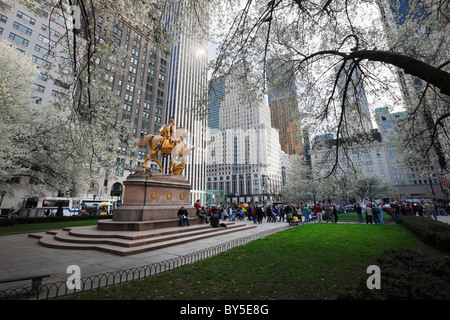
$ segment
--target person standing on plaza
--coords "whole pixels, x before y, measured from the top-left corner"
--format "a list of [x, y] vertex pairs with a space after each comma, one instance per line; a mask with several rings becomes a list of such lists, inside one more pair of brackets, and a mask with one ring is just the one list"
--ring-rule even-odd
[[323, 210], [319, 202], [315, 207], [314, 209], [316, 214], [317, 220], [319, 222], [323, 221], [322, 220], [322, 215], [323, 217], [322, 212]]
[[438, 220], [436, 216], [436, 211], [433, 201], [430, 205], [430, 209], [431, 213], [436, 221], [437, 220]]
[[380, 223], [378, 219], [379, 218], [379, 214], [378, 213], [379, 207], [374, 203], [372, 203], [371, 206], [371, 211], [373, 218], [375, 224], [379, 224]]
[[338, 213], [336, 205], [335, 206], [334, 204], [332, 213], [333, 215], [334, 223], [337, 223], [338, 221]]
[[262, 206], [258, 206], [256, 209], [257, 219], [258, 224], [261, 224], [263, 219], [264, 215], [263, 207]]
[[310, 214], [308, 204], [305, 204], [304, 209], [305, 221], [308, 222], [310, 221]]
[[379, 208], [378, 215], [378, 219], [380, 224], [384, 224], [383, 217], [383, 208], [382, 204], [379, 204], [378, 207]]
[[199, 214], [199, 212], [201, 209], [202, 208], [200, 204], [200, 200], [197, 200], [195, 204], [194, 205], [195, 209], [196, 208], [197, 217]]
[[356, 209], [359, 223], [364, 223], [364, 220], [362, 216], [362, 209], [360, 205], [358, 204], [357, 203]]
[[284, 223], [285, 217], [285, 210], [284, 206], [281, 206], [279, 209], [279, 222], [283, 221]]
[[422, 200], [422, 204], [424, 209], [424, 215], [429, 218], [431, 218], [431, 207], [429, 203], [424, 201], [425, 200]]
[[372, 214], [373, 216], [372, 211], [371, 204], [367, 204], [366, 207], [365, 211], [366, 219], [366, 224], [372, 224]]

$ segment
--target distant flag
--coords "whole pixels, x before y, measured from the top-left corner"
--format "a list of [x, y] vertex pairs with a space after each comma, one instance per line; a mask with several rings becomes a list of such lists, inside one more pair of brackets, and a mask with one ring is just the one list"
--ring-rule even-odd
[[448, 188], [450, 188], [450, 171], [447, 167], [447, 169], [443, 169], [441, 173], [441, 184], [447, 187]]

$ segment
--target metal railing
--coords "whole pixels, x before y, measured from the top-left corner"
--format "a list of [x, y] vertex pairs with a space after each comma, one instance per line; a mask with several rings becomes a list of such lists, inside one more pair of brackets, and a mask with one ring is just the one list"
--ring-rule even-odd
[[234, 239], [212, 247], [207, 248], [188, 254], [178, 257], [144, 266], [84, 277], [80, 279], [79, 285], [80, 289], [70, 289], [66, 281], [60, 281], [52, 283], [42, 284], [38, 292], [33, 292], [31, 287], [6, 289], [0, 291], [0, 300], [43, 300], [68, 296], [73, 294], [124, 283], [130, 281], [160, 274], [216, 255], [231, 249], [265, 237], [272, 234], [288, 229], [288, 225], [281, 227], [268, 230], [244, 237]]

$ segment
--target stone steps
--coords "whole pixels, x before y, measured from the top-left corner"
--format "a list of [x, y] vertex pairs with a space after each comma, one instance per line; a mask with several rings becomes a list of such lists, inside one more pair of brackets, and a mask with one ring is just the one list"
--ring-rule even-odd
[[63, 249], [74, 249], [97, 250], [123, 256], [130, 255], [177, 245], [189, 242], [254, 228], [257, 226], [242, 224], [238, 224], [231, 222], [227, 222], [227, 228], [213, 228], [207, 224], [159, 229], [158, 230], [136, 231], [129, 232], [123, 231], [108, 231], [98, 230], [96, 226], [85, 227], [67, 228], [61, 230], [51, 231], [29, 234], [29, 237], [38, 238], [40, 244], [47, 247]]

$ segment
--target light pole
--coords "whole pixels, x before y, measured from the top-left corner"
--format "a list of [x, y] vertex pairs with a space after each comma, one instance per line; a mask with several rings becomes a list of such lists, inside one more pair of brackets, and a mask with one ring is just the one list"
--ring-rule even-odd
[[262, 176], [263, 190], [263, 204], [265, 203], [265, 199], [266, 189], [265, 177], [267, 177], [267, 175], [260, 175]]

